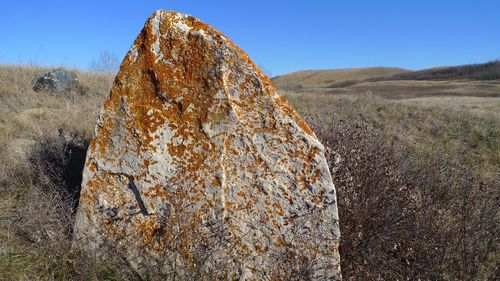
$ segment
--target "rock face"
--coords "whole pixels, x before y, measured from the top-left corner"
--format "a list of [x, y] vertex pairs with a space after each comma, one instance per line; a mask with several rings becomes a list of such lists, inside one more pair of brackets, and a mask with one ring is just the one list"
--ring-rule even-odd
[[33, 79], [33, 90], [36, 92], [44, 91], [57, 92], [62, 92], [74, 89], [79, 85], [79, 81], [75, 73], [73, 72], [62, 69], [57, 69], [46, 73], [39, 77]]
[[236, 278], [261, 280], [305, 276], [315, 279], [340, 279], [338, 247], [339, 233], [335, 191], [324, 155], [324, 148], [304, 121], [275, 89], [269, 78], [262, 73], [243, 51], [217, 30], [188, 15], [159, 10], [150, 17], [122, 63], [110, 95], [99, 116], [95, 137], [88, 151], [83, 177], [82, 190], [75, 228], [75, 237], [82, 246], [98, 255], [123, 257], [142, 275], [167, 277], [172, 272], [194, 278]]

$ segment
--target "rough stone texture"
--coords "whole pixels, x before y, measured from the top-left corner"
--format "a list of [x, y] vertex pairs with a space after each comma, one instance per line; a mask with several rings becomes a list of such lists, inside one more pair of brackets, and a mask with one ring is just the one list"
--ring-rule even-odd
[[159, 10], [151, 16], [123, 61], [110, 95], [99, 116], [95, 137], [89, 148], [83, 177], [82, 190], [75, 228], [75, 237], [84, 247], [101, 255], [114, 254], [124, 257], [142, 274], [166, 273], [174, 267], [186, 271], [218, 274], [219, 278], [274, 279], [307, 267], [313, 279], [340, 279], [338, 248], [339, 233], [335, 191], [324, 155], [324, 148], [304, 121], [275, 89], [268, 77], [262, 73], [243, 51], [217, 30], [188, 15]]
[[62, 69], [56, 69], [33, 79], [33, 90], [36, 92], [45, 91], [58, 92], [62, 92], [74, 89], [79, 86], [79, 81], [75, 73], [73, 72]]

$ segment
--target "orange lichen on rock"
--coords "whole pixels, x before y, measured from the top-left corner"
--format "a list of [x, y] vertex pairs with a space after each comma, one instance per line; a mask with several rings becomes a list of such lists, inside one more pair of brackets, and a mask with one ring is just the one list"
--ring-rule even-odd
[[[222, 225], [228, 242], [217, 252], [211, 253], [212, 260], [232, 258], [244, 279], [264, 279], [276, 252], [286, 246], [294, 256], [318, 249], [338, 249], [339, 226], [333, 228], [314, 223], [309, 217], [318, 209], [333, 221], [338, 220], [335, 191], [324, 155], [324, 149], [308, 126], [282, 95], [277, 93], [271, 81], [250, 59], [247, 54], [217, 30], [191, 16], [159, 10], [150, 17], [124, 59], [110, 94], [101, 111], [96, 128], [96, 135], [89, 149], [83, 177], [82, 192], [75, 227], [75, 237], [82, 246], [98, 254], [119, 253], [141, 274], [153, 265], [166, 264], [159, 272], [170, 270], [167, 261], [190, 263], [195, 261], [197, 243], [206, 243], [208, 237], [213, 237], [213, 225]], [[288, 241], [288, 237], [295, 237], [294, 230], [306, 236], [318, 232], [325, 233], [326, 237], [312, 247], [308, 241]], [[333, 252], [318, 260], [317, 268], [339, 268], [338, 252]], [[317, 273], [330, 279], [340, 279], [340, 270]]]

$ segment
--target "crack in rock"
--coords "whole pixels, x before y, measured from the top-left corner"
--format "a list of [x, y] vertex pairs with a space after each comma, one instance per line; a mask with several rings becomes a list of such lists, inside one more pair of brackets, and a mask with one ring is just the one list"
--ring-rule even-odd
[[129, 182], [128, 183], [128, 188], [132, 191], [141, 211], [141, 212], [144, 216], [148, 216], [149, 214], [143, 200], [139, 190], [138, 189], [136, 185], [133, 177], [129, 175], [123, 175], [126, 176]]

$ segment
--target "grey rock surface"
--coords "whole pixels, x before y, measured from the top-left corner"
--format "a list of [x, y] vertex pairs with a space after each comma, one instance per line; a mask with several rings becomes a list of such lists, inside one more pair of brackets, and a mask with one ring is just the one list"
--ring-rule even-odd
[[86, 250], [102, 256], [113, 255], [128, 261], [139, 273], [153, 279], [174, 273], [188, 280], [288, 280], [297, 273], [299, 279], [340, 280], [339, 232], [336, 193], [325, 156], [325, 149], [305, 122], [282, 95], [277, 92], [271, 81], [250, 59], [245, 53], [219, 31], [193, 17], [175, 12], [159, 11], [151, 16], [122, 63], [110, 95], [101, 111], [96, 128], [96, 136], [89, 147], [83, 176], [82, 189], [74, 232], [76, 241]]
[[74, 72], [62, 69], [56, 69], [33, 79], [32, 85], [35, 92], [45, 91], [52, 92], [62, 92], [71, 90], [76, 88], [79, 84], [79, 80]]

